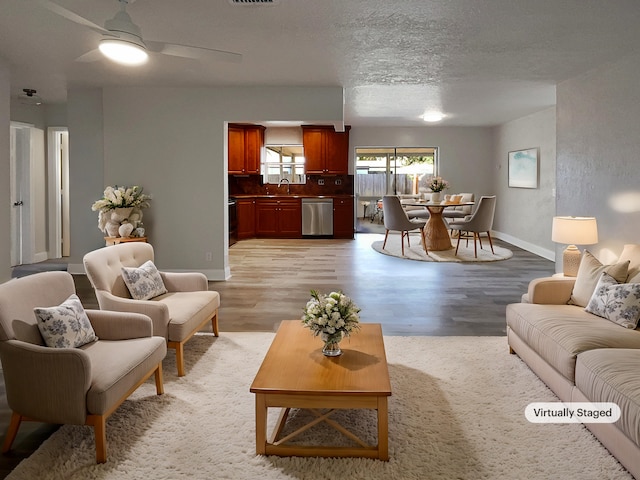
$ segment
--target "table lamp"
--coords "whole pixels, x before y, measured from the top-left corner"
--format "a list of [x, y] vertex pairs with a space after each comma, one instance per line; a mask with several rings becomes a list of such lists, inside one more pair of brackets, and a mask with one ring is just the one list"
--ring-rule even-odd
[[553, 218], [552, 231], [552, 241], [559, 243], [566, 244], [567, 246], [563, 253], [563, 273], [565, 276], [576, 277], [581, 259], [581, 252], [575, 245], [589, 245], [598, 243], [597, 224], [595, 217], [580, 217], [558, 216]]

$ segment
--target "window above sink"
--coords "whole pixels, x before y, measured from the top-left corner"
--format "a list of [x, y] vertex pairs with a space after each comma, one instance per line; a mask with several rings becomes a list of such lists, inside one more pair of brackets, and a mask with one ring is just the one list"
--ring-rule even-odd
[[281, 180], [286, 179], [292, 184], [306, 184], [304, 151], [302, 145], [265, 145], [265, 155], [261, 170], [264, 184], [278, 184]]

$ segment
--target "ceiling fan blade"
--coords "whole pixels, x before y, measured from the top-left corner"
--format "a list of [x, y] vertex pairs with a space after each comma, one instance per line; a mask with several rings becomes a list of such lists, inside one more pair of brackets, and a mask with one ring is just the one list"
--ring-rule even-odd
[[235, 63], [240, 63], [242, 60], [242, 55], [237, 53], [202, 47], [152, 41], [144, 41], [150, 51], [163, 54], [194, 59], [199, 60], [208, 58], [218, 61], [223, 61]]
[[94, 49], [82, 55], [75, 59], [76, 62], [93, 62], [101, 60], [105, 58], [101, 52], [97, 49]]
[[108, 30], [73, 12], [49, 0], [33, 0], [37, 3], [48, 10], [73, 22], [86, 27], [103, 34], [112, 34]]

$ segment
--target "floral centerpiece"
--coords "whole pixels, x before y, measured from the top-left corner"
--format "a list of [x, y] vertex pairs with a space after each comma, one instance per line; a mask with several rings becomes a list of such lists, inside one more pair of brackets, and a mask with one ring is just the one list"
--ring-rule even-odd
[[338, 344], [343, 338], [359, 328], [359, 316], [360, 308], [347, 296], [340, 292], [332, 292], [326, 295], [311, 289], [311, 299], [307, 302], [302, 319], [303, 325], [311, 330], [314, 336], [319, 336], [324, 343], [323, 354], [327, 356], [337, 356], [342, 353]]
[[427, 181], [427, 187], [433, 192], [437, 193], [449, 188], [450, 185], [448, 181], [439, 176], [431, 176]]
[[92, 210], [99, 212], [98, 225], [99, 229], [106, 235], [112, 237], [136, 235], [143, 236], [144, 232], [141, 228], [142, 226], [142, 209], [150, 207], [151, 195], [144, 193], [142, 187], [138, 186], [128, 186], [106, 186], [102, 198], [93, 203]]

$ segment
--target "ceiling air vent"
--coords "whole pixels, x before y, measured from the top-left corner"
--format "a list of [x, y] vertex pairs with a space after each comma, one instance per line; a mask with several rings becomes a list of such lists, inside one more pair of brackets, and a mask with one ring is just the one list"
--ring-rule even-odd
[[229, 3], [233, 5], [275, 5], [280, 3], [280, 0], [229, 0]]

